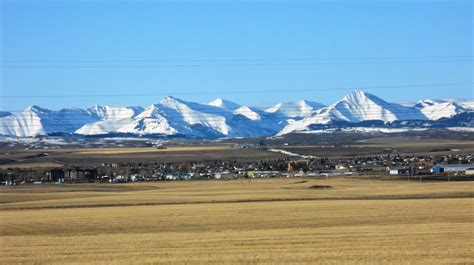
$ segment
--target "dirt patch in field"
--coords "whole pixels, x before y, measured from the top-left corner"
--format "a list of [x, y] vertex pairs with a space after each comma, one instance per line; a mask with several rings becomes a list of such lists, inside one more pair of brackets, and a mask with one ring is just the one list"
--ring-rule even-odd
[[311, 189], [333, 189], [333, 186], [327, 185], [314, 185], [309, 187]]
[[309, 182], [305, 180], [304, 180], [302, 181], [300, 181], [292, 183], [293, 184], [300, 184]]

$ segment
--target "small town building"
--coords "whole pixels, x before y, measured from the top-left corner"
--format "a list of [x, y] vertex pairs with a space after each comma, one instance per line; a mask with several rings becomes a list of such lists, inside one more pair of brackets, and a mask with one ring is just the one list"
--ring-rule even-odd
[[445, 164], [443, 165], [439, 164], [431, 168], [431, 173], [437, 174], [442, 173], [463, 173], [467, 174], [467, 171], [474, 168], [474, 164]]
[[64, 177], [65, 175], [63, 170], [61, 169], [52, 169], [54, 170], [50, 170], [46, 171], [46, 181], [63, 182], [64, 182]]
[[391, 176], [392, 175], [413, 175], [414, 173], [414, 169], [410, 168], [390, 168], [389, 172]]
[[446, 164], [448, 165], [443, 165], [445, 173], [446, 172], [451, 172], [458, 173], [456, 172], [465, 173], [465, 171], [471, 168], [474, 168], [474, 164]]
[[235, 178], [235, 174], [233, 173], [231, 173], [227, 171], [228, 172], [218, 172], [214, 173], [214, 178], [217, 179], [231, 179]]
[[470, 168], [466, 170], [465, 173], [467, 175], [474, 175], [474, 168]]
[[433, 174], [439, 174], [444, 173], [444, 169], [443, 165], [439, 165], [439, 164], [431, 168], [430, 172]]
[[279, 176], [280, 172], [278, 171], [272, 171], [268, 170], [264, 171], [260, 171], [254, 170], [256, 171], [249, 171], [247, 172], [247, 176], [253, 178], [266, 178], [275, 177]]
[[194, 174], [192, 173], [170, 173], [165, 176], [166, 181], [167, 180], [191, 180]]
[[89, 181], [87, 182], [92, 182], [96, 181], [98, 174], [98, 173], [97, 169], [68, 169], [70, 170], [66, 170], [64, 176], [64, 180], [67, 182], [84, 182]]

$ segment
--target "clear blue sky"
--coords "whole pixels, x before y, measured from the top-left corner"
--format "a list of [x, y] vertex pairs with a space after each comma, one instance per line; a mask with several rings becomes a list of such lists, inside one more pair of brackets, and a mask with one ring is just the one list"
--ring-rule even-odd
[[[338, 99], [348, 92], [343, 90], [321, 91], [316, 89], [346, 88], [472, 82], [473, 72], [473, 7], [471, 1], [313, 1], [65, 1], [44, 1], [2, 0], [1, 13], [1, 110], [19, 110], [33, 104], [54, 109], [65, 107], [86, 107], [94, 104], [125, 105], [147, 105], [159, 101], [163, 96], [31, 98], [6, 98], [7, 96], [125, 94], [170, 94], [190, 101], [205, 102], [220, 97], [255, 106], [268, 106], [279, 101], [290, 101], [303, 98], [328, 104]], [[392, 102], [410, 102], [425, 98], [473, 98], [473, 88], [472, 84], [430, 87], [379, 88], [367, 91]], [[292, 89], [306, 91], [248, 94], [242, 93], [224, 94], [229, 91], [270, 90], [288, 90]], [[312, 61], [307, 59], [331, 59], [328, 61]], [[213, 95], [199, 92], [224, 92]]]

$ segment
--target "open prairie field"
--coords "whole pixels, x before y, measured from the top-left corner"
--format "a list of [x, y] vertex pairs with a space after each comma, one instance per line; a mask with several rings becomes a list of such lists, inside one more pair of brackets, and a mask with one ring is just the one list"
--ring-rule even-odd
[[128, 184], [41, 185], [35, 186], [1, 187], [0, 192], [0, 248], [3, 264], [31, 263], [42, 264], [88, 264], [92, 263], [123, 264], [138, 263], [207, 264], [211, 263], [324, 264], [361, 263], [380, 264], [470, 264], [474, 262], [474, 182], [456, 182], [428, 183], [337, 178], [339, 179], [286, 179], [176, 182]]
[[282, 149], [301, 154], [328, 157], [347, 157], [369, 155], [384, 155], [391, 154], [412, 155], [410, 154], [421, 155], [474, 154], [474, 141], [470, 140], [447, 140], [425, 139], [414, 139], [398, 137], [389, 138], [376, 138], [364, 140], [345, 145], [305, 145], [286, 147]]
[[103, 148], [74, 148], [64, 147], [56, 149], [35, 149], [25, 150], [21, 149], [11, 150], [0, 150], [0, 165], [3, 161], [7, 161], [0, 168], [30, 167], [37, 167], [51, 163], [62, 165], [99, 165], [103, 163], [128, 163], [165, 162], [202, 161], [209, 161], [218, 159], [223, 160], [253, 160], [283, 158], [284, 155], [257, 148], [235, 148], [230, 145], [210, 145], [206, 146], [191, 146], [167, 147], [167, 149], [127, 147]]
[[[26, 169], [27, 168], [49, 168], [62, 167], [63, 165], [58, 163], [50, 162], [34, 162], [30, 163], [23, 163], [15, 164], [15, 167], [18, 168]], [[11, 165], [7, 164], [5, 165], [0, 165], [0, 169], [7, 169], [12, 167]]]
[[[124, 146], [77, 147], [69, 146], [56, 146], [52, 148], [42, 148], [38, 147], [30, 148], [0, 148], [0, 169], [17, 168], [39, 168], [65, 166], [97, 166], [103, 163], [155, 163], [201, 161], [229, 160], [250, 161], [285, 158], [289, 156], [279, 153], [271, 152], [263, 148], [237, 148], [237, 144], [250, 144], [242, 140], [223, 141], [219, 143], [212, 143], [200, 144], [177, 141], [162, 149], [150, 147]], [[318, 144], [300, 142], [294, 145], [284, 145], [284, 139], [268, 141], [269, 147], [281, 149], [300, 154], [334, 158], [345, 157], [397, 154], [408, 155], [469, 155], [474, 153], [474, 140], [469, 139], [425, 139], [414, 137], [367, 137], [363, 139], [346, 140], [349, 142], [339, 143], [332, 141]], [[324, 138], [318, 135], [315, 139]], [[345, 140], [345, 135], [340, 137]], [[256, 142], [255, 138], [252, 143]]]
[[87, 155], [94, 154], [104, 154], [108, 155], [121, 154], [128, 154], [153, 153], [168, 152], [191, 151], [189, 152], [196, 151], [206, 151], [227, 150], [233, 148], [229, 145], [222, 145], [218, 146], [194, 146], [184, 147], [186, 146], [180, 147], [168, 147], [163, 149], [151, 148], [108, 148], [80, 149], [76, 151], [72, 151], [71, 153], [76, 154], [83, 154]]

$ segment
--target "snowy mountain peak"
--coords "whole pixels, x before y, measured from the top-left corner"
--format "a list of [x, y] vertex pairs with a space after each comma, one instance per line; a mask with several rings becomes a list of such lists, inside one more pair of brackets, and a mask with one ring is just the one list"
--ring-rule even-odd
[[352, 91], [344, 97], [347, 98], [361, 98], [366, 97], [367, 93], [361, 90], [354, 90]]
[[241, 115], [251, 120], [257, 121], [255, 120], [261, 120], [261, 116], [255, 111], [251, 109], [252, 108], [246, 106], [242, 106], [234, 111], [233, 114], [236, 115]]
[[265, 110], [265, 112], [271, 113], [275, 113], [276, 112], [282, 107], [284, 103], [278, 103], [273, 106]]
[[171, 96], [167, 96], [163, 98], [160, 102], [160, 103], [167, 102], [184, 102], [184, 100]]
[[60, 132], [65, 133], [71, 133], [83, 126], [85, 124], [97, 121], [95, 117], [85, 110], [72, 108], [70, 109], [63, 109], [56, 111], [45, 109], [38, 106], [30, 106], [22, 112], [13, 114], [5, 117], [0, 118], [0, 135], [7, 135], [21, 137], [28, 137]]
[[444, 103], [448, 101], [439, 100], [427, 99], [424, 100], [421, 100], [417, 102], [418, 103], [414, 105], [414, 107], [419, 108], [423, 108], [435, 105], [435, 104]]
[[135, 116], [144, 110], [140, 107], [115, 107], [95, 105], [94, 106], [86, 110], [88, 111], [88, 112], [102, 120], [117, 120], [130, 118]]
[[32, 112], [36, 114], [47, 113], [48, 113], [51, 111], [40, 107], [36, 105], [33, 105], [28, 107], [24, 110], [25, 113], [30, 112]]
[[457, 103], [466, 109], [470, 110], [474, 110], [474, 99], [469, 99], [471, 100], [462, 100]]
[[309, 101], [302, 99], [303, 100], [299, 100], [295, 103], [300, 106], [311, 105]]
[[437, 100], [423, 100], [416, 104], [415, 108], [419, 109], [428, 119], [433, 120], [438, 120], [442, 118], [448, 118], [460, 113], [465, 112], [466, 108], [454, 102]]
[[426, 117], [417, 110], [412, 108], [393, 103], [389, 103], [382, 99], [372, 94], [358, 90], [350, 93], [341, 100], [325, 109], [327, 112], [332, 114], [335, 119], [352, 122], [357, 122], [369, 120], [380, 120], [390, 122], [401, 119], [406, 120], [426, 120]]
[[139, 119], [143, 118], [160, 117], [162, 117], [161, 113], [161, 110], [158, 104], [153, 104], [143, 110], [143, 112], [142, 112], [135, 117]]
[[296, 102], [296, 105], [299, 106], [300, 109], [302, 113], [307, 114], [311, 113], [311, 112], [322, 108], [326, 106], [324, 105], [319, 103], [306, 100], [300, 100]]
[[354, 123], [371, 120], [378, 120], [386, 122], [390, 122], [398, 120], [425, 120], [428, 118], [415, 108], [405, 107], [401, 105], [393, 103], [389, 103], [379, 98], [374, 95], [358, 90], [357, 91], [353, 91], [335, 103], [325, 108], [323, 108], [317, 111], [310, 116], [287, 125], [280, 133], [286, 134], [285, 133], [308, 130], [313, 124], [326, 124], [332, 121], [342, 121]]
[[241, 106], [236, 103], [222, 99], [217, 99], [207, 104], [186, 101], [170, 96], [164, 98], [159, 103], [150, 105], [145, 109], [138, 107], [121, 107], [101, 106], [97, 105], [87, 109], [80, 109], [72, 108], [57, 110], [48, 110], [35, 105], [28, 107], [23, 112], [14, 113], [0, 112], [0, 135], [23, 137], [27, 137], [57, 133], [73, 133], [85, 135], [104, 135], [121, 133], [139, 135], [149, 135], [197, 137], [205, 138], [226, 137], [257, 137], [306, 131], [319, 126], [330, 126], [340, 124], [367, 122], [380, 122], [389, 123], [401, 121], [413, 121], [425, 123], [427, 120], [444, 122], [443, 118], [454, 118], [459, 114], [463, 115], [472, 110], [472, 101], [461, 102], [436, 100], [423, 100], [414, 105], [405, 106], [387, 102], [374, 95], [359, 90], [352, 92], [333, 104], [326, 107], [318, 103], [305, 100], [300, 100], [295, 102], [279, 103], [270, 108], [263, 110], [250, 106]]
[[231, 111], [238, 109], [240, 106], [240, 105], [234, 102], [218, 98], [208, 103], [208, 105]]
[[364, 104], [370, 101], [374, 102], [375, 103], [384, 103], [385, 101], [373, 95], [360, 90], [355, 90], [346, 95], [341, 101], [345, 101], [349, 102], [353, 104]]
[[37, 110], [42, 109], [42, 108], [36, 105], [30, 105], [32, 106], [28, 106], [25, 110], [26, 111]]
[[300, 101], [294, 102], [279, 103], [265, 110], [265, 112], [279, 115], [285, 117], [292, 118], [305, 117], [309, 116], [312, 112], [324, 107], [322, 104], [305, 100], [298, 100]]

